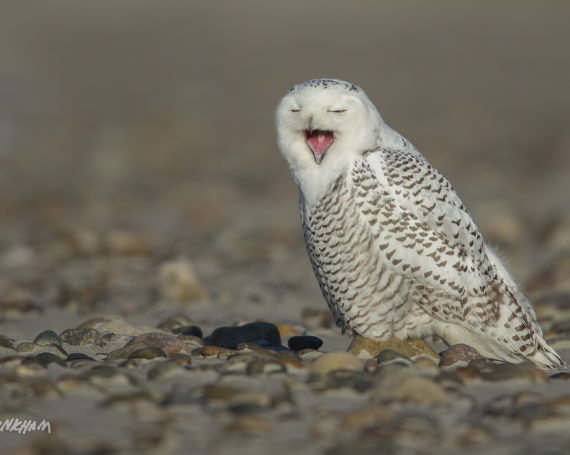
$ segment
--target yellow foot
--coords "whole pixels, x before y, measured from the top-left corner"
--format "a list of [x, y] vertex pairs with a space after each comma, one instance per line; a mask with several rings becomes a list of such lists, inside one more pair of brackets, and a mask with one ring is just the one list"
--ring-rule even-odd
[[393, 350], [407, 357], [412, 358], [422, 355], [427, 355], [439, 360], [439, 355], [421, 338], [409, 338], [406, 340], [402, 340], [392, 337], [385, 341], [377, 341], [363, 337], [356, 334], [347, 351], [357, 356], [364, 350], [374, 358], [381, 352], [388, 349]]

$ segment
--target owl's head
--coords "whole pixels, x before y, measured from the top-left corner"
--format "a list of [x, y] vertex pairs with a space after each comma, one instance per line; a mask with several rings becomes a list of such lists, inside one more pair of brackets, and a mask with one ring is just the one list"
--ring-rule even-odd
[[315, 79], [292, 87], [276, 109], [276, 123], [279, 149], [289, 163], [292, 171], [311, 167], [316, 168], [321, 167], [320, 172], [326, 172], [323, 168], [336, 167], [341, 163], [377, 146], [380, 135], [382, 120], [377, 110], [365, 94], [362, 89], [350, 83], [332, 79]]

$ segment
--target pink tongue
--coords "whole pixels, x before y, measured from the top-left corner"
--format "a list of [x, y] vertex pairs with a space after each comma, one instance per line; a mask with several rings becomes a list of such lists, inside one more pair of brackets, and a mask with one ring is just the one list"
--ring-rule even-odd
[[326, 131], [321, 131], [317, 130], [307, 135], [306, 139], [309, 146], [312, 151], [317, 158], [321, 158], [324, 154], [334, 139], [333, 133]]

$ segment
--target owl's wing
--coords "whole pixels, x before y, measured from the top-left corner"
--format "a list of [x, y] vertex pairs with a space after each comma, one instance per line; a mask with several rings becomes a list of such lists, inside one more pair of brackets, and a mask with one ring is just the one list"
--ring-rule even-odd
[[[480, 312], [476, 307], [472, 319], [488, 319], [491, 313], [497, 313], [499, 303], [491, 298], [493, 282], [497, 278], [496, 271], [488, 257], [483, 239], [473, 221], [448, 181], [413, 148], [405, 150], [391, 150], [381, 149], [367, 153], [351, 169], [351, 179], [360, 216], [368, 225], [375, 240], [374, 244], [385, 257], [383, 262], [393, 270], [413, 279], [420, 297], [419, 301], [435, 317], [446, 320], [467, 318], [470, 311], [463, 303], [469, 299], [481, 297]], [[421, 295], [430, 292], [433, 297], [421, 299]], [[447, 298], [437, 300], [438, 293]]]

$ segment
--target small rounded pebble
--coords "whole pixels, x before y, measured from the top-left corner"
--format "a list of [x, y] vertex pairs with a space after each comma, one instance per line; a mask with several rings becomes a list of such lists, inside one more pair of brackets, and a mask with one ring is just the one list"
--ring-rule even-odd
[[389, 401], [393, 400], [404, 401], [411, 401], [419, 403], [432, 404], [446, 401], [448, 398], [447, 393], [437, 384], [432, 379], [419, 375], [413, 375], [409, 373], [409, 368], [402, 367], [392, 364], [384, 367], [381, 371], [380, 376], [380, 380], [375, 389], [373, 395], [375, 399], [382, 401]]
[[69, 344], [75, 346], [80, 346], [94, 344], [100, 344], [102, 341], [102, 337], [100, 332], [94, 329], [90, 328], [74, 328], [64, 330], [60, 335], [61, 341]]
[[46, 330], [42, 332], [34, 339], [33, 343], [39, 346], [54, 345], [61, 347], [61, 341], [58, 335], [54, 331], [50, 330]]
[[331, 352], [323, 355], [311, 363], [310, 368], [314, 373], [326, 374], [332, 371], [340, 369], [353, 370], [357, 371], [363, 369], [363, 365], [353, 354], [346, 352]]
[[240, 343], [248, 342], [255, 343], [264, 342], [272, 346], [281, 346], [281, 339], [278, 328], [274, 324], [266, 322], [253, 322], [241, 326], [233, 327], [220, 327], [214, 330], [208, 339], [208, 343], [212, 345], [232, 349], [236, 349]]
[[322, 346], [323, 342], [321, 339], [315, 336], [310, 336], [306, 335], [304, 336], [294, 336], [289, 338], [288, 343], [289, 348], [293, 350], [298, 351], [305, 349], [311, 349], [318, 350]]
[[223, 348], [216, 346], [205, 346], [200, 349], [199, 350], [201, 355], [207, 357], [211, 356], [216, 355], [218, 351], [222, 350]]
[[439, 365], [443, 367], [444, 366], [449, 366], [454, 365], [459, 363], [464, 365], [475, 359], [480, 359], [481, 357], [480, 353], [476, 350], [470, 346], [466, 344], [456, 344], [451, 346], [440, 354], [440, 360]]
[[167, 355], [169, 355], [183, 351], [189, 352], [189, 350], [182, 340], [173, 335], [155, 332], [153, 333], [147, 333], [139, 335], [132, 339], [125, 347], [128, 347], [132, 345], [138, 345], [142, 344], [161, 348]]
[[38, 347], [37, 346], [37, 345], [31, 342], [21, 342], [17, 347], [17, 351], [21, 353], [27, 353], [31, 352]]

